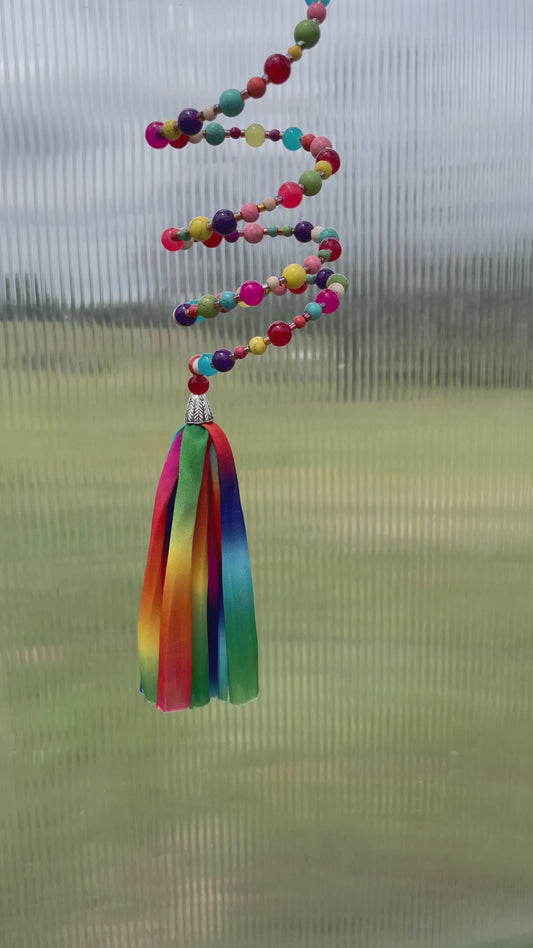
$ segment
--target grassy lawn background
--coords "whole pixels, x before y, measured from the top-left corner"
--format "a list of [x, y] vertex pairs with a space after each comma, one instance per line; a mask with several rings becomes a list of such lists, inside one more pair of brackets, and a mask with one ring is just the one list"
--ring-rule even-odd
[[[128, 346], [117, 330], [57, 326], [3, 326], [0, 395], [2, 402], [1, 504], [0, 763], [1, 782], [0, 943], [21, 948], [181, 945], [191, 948], [496, 945], [533, 931], [532, 575], [533, 557], [533, 393], [422, 390], [389, 400], [336, 403], [330, 378], [313, 383], [314, 365], [289, 364], [286, 353], [274, 353], [263, 377], [249, 358], [241, 373], [212, 383], [211, 404], [234, 449], [249, 535], [260, 639], [260, 699], [240, 710], [215, 702], [205, 709], [163, 717], [137, 695], [136, 618], [155, 485], [172, 432], [182, 421], [185, 397], [174, 338], [159, 330], [127, 334]], [[73, 356], [72, 369], [51, 368], [39, 355], [55, 348]]]

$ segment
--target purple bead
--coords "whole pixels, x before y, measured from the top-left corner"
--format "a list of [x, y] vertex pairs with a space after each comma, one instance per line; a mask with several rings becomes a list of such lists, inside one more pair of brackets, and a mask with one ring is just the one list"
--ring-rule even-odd
[[321, 268], [316, 275], [315, 280], [315, 284], [321, 289], [325, 289], [327, 284], [328, 279], [334, 272], [333, 270], [326, 268]]
[[234, 366], [234, 360], [230, 351], [226, 349], [219, 349], [214, 352], [211, 361], [213, 367], [219, 372], [226, 372], [231, 370]]
[[160, 133], [163, 126], [163, 123], [157, 121], [153, 121], [145, 128], [145, 138], [148, 144], [153, 148], [160, 149], [166, 147], [168, 144], [168, 139]]
[[269, 138], [270, 140], [275, 142], [279, 141], [281, 134], [281, 133], [279, 129], [271, 129], [269, 133]]
[[234, 231], [230, 233], [225, 235], [225, 240], [230, 243], [233, 243], [239, 240], [240, 234], [239, 232], [236, 228]]
[[183, 326], [188, 326], [193, 325], [196, 321], [196, 316], [191, 316], [187, 315], [190, 303], [182, 303], [177, 306], [174, 311], [173, 316], [176, 322]]
[[311, 239], [311, 232], [313, 229], [313, 224], [308, 221], [300, 221], [295, 225], [293, 233], [295, 238], [301, 242], [309, 242]]
[[212, 226], [214, 231], [222, 236], [226, 236], [236, 230], [237, 225], [235, 221], [233, 211], [226, 209], [219, 209], [214, 215], [212, 219]]
[[187, 108], [180, 113], [178, 119], [178, 124], [181, 131], [188, 136], [192, 136], [201, 131], [203, 123], [201, 119], [198, 116], [198, 110], [193, 108]]

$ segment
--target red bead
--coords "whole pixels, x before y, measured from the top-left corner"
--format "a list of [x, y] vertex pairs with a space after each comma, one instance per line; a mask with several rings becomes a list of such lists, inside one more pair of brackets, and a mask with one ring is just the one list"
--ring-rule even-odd
[[194, 355], [189, 358], [188, 362], [188, 368], [191, 373], [193, 372], [193, 365], [194, 361], [198, 359], [200, 357], [199, 354]]
[[340, 242], [336, 239], [332, 237], [327, 237], [319, 245], [319, 251], [326, 250], [330, 252], [330, 254], [328, 262], [330, 263], [338, 259], [342, 252], [342, 248]]
[[200, 395], [205, 394], [209, 388], [209, 381], [204, 375], [193, 375], [188, 381], [188, 388], [191, 394]]
[[234, 353], [235, 359], [239, 360], [245, 358], [246, 354], [245, 348], [241, 345], [242, 346], [238, 346], [234, 349]]
[[280, 54], [273, 54], [266, 59], [264, 66], [264, 72], [273, 84], [281, 84], [289, 78], [291, 70], [291, 63], [287, 56]]
[[306, 319], [304, 315], [298, 315], [294, 317], [293, 321], [295, 328], [300, 329], [305, 327], [306, 323]]
[[324, 304], [323, 313], [328, 314], [333, 312], [339, 307], [339, 299], [334, 291], [326, 289], [321, 291], [316, 295], [315, 301], [320, 304]]
[[188, 314], [190, 317], [197, 316], [198, 314], [198, 308], [196, 304], [191, 304], [189, 307]]
[[288, 324], [282, 321], [277, 321], [270, 325], [267, 331], [267, 336], [273, 346], [280, 347], [285, 346], [291, 340], [291, 330]]
[[214, 232], [207, 240], [203, 241], [203, 246], [210, 248], [214, 248], [218, 246], [221, 242], [223, 238], [220, 234]]
[[250, 78], [247, 84], [247, 90], [251, 98], [257, 99], [262, 97], [266, 91], [266, 84], [263, 78], [258, 76]]
[[282, 198], [282, 205], [287, 208], [293, 208], [299, 205], [302, 200], [302, 191], [298, 183], [294, 182], [285, 182], [278, 188], [278, 193]]
[[170, 251], [178, 251], [183, 245], [183, 241], [175, 239], [179, 232], [174, 228], [168, 228], [161, 234], [161, 242], [164, 248]]
[[241, 129], [235, 126], [231, 128], [230, 127], [229, 133], [231, 138], [236, 140], [240, 138], [241, 136]]
[[339, 155], [334, 149], [326, 147], [318, 152], [319, 153], [315, 156], [317, 162], [323, 160], [328, 162], [332, 168], [332, 174], [335, 174], [338, 170], [341, 163]]
[[315, 136], [311, 133], [303, 135], [300, 141], [303, 149], [309, 153], [311, 145], [315, 137]]
[[170, 146], [176, 149], [182, 149], [188, 144], [189, 140], [188, 136], [182, 133], [179, 138], [175, 140], [169, 140], [168, 143]]
[[296, 288], [289, 288], [289, 290], [292, 294], [299, 295], [305, 292], [308, 288], [308, 286], [306, 282], [304, 282], [300, 287]]

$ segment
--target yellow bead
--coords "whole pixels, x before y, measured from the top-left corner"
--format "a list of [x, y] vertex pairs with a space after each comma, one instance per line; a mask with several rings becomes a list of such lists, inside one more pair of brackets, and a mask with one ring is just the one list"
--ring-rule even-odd
[[245, 139], [248, 145], [252, 147], [259, 147], [265, 142], [265, 129], [259, 124], [254, 123], [248, 126], [245, 131]]
[[168, 120], [163, 123], [161, 132], [167, 140], [176, 141], [182, 134], [179, 128], [176, 129], [174, 120]]
[[302, 48], [298, 45], [293, 45], [287, 50], [287, 54], [294, 60], [299, 60], [302, 55]]
[[208, 218], [199, 216], [191, 220], [189, 224], [189, 231], [192, 239], [198, 241], [208, 240], [212, 233], [206, 226], [209, 222]]
[[321, 160], [316, 163], [313, 170], [317, 172], [322, 172], [322, 177], [327, 180], [332, 173], [332, 167], [330, 163], [325, 160]]
[[251, 339], [249, 343], [249, 348], [250, 352], [256, 355], [260, 355], [264, 353], [266, 349], [266, 344], [264, 338], [259, 336], [256, 336]]
[[237, 305], [240, 307], [245, 308], [249, 308], [249, 304], [245, 303], [244, 301], [240, 300]]
[[303, 267], [298, 264], [290, 264], [284, 268], [282, 275], [285, 281], [285, 285], [290, 289], [299, 289], [306, 281], [306, 273]]

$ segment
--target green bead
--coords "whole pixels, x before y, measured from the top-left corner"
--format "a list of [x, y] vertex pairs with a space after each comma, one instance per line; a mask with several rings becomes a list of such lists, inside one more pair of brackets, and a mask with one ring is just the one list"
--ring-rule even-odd
[[282, 233], [282, 235], [288, 237], [292, 236], [293, 232], [293, 228], [289, 225], [283, 225], [281, 229]]
[[277, 237], [278, 235], [278, 229], [275, 225], [271, 225], [267, 228], [267, 232], [269, 236], [273, 237]]
[[329, 250], [319, 250], [317, 254], [317, 255], [323, 262], [327, 262], [330, 258], [331, 255]]
[[295, 42], [303, 42], [307, 48], [312, 48], [320, 40], [320, 29], [318, 24], [313, 20], [306, 19], [299, 22], [294, 29], [294, 38]]
[[208, 143], [212, 145], [217, 145], [222, 143], [225, 138], [225, 129], [218, 123], [211, 123], [205, 126], [205, 138]]
[[238, 89], [227, 89], [220, 95], [219, 106], [221, 112], [227, 116], [233, 117], [241, 113], [244, 108], [244, 102]]
[[349, 281], [344, 275], [340, 274], [332, 274], [328, 279], [326, 285], [328, 288], [332, 283], [337, 283], [341, 284], [346, 292], [348, 289]]
[[207, 319], [216, 317], [218, 310], [216, 304], [216, 299], [214, 295], [206, 294], [199, 298], [197, 306], [198, 314]]
[[308, 196], [316, 195], [321, 190], [322, 184], [322, 180], [318, 172], [311, 170], [307, 170], [300, 175], [299, 183], [303, 188], [303, 193]]
[[260, 147], [265, 142], [265, 130], [262, 125], [254, 123], [248, 126], [245, 131], [245, 139], [248, 145], [252, 147]]

